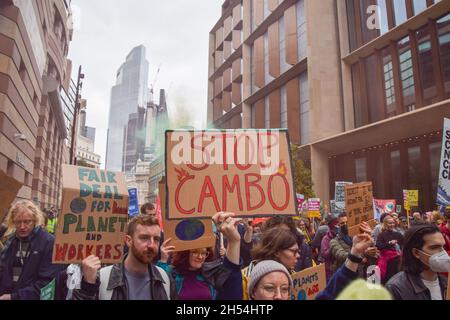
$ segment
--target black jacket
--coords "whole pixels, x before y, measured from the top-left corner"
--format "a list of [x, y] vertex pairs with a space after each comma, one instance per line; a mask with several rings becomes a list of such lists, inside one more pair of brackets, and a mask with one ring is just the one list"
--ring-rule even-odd
[[[129, 300], [128, 293], [128, 285], [124, 273], [124, 263], [113, 265], [111, 272], [107, 288], [109, 290], [113, 289], [111, 300]], [[149, 264], [150, 283], [150, 287], [152, 300], [168, 300], [170, 297], [167, 297], [164, 287], [164, 280], [159, 271], [154, 264]], [[90, 284], [82, 280], [81, 285], [81, 289], [75, 290], [74, 289], [72, 299], [75, 300], [98, 300], [98, 296], [100, 284], [99, 278], [97, 278], [96, 284]], [[171, 298], [174, 298], [175, 292], [174, 284], [171, 283]], [[124, 261], [126, 257], [124, 257]]]
[[[424, 284], [419, 275], [415, 275], [410, 273], [406, 273], [405, 271], [401, 271], [390, 279], [386, 285], [386, 287], [390, 292], [395, 300], [431, 300], [431, 294], [428, 288]], [[444, 300], [446, 298], [447, 286], [447, 279], [438, 275], [442, 296]]]
[[14, 257], [19, 241], [14, 235], [7, 240], [5, 247], [1, 254], [0, 263], [0, 295], [7, 294], [11, 294], [13, 300], [40, 300], [40, 290], [57, 276], [61, 269], [61, 266], [52, 264], [52, 255], [54, 240], [53, 236], [45, 231], [40, 227], [36, 227], [29, 237], [30, 245], [30, 253], [24, 264], [21, 275], [15, 286], [13, 284], [13, 263]]

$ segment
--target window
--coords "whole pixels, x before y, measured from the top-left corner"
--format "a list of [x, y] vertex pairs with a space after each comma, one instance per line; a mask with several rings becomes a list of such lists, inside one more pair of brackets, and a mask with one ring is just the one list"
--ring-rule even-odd
[[383, 69], [384, 79], [385, 96], [386, 102], [386, 109], [387, 117], [392, 117], [396, 115], [396, 106], [395, 91], [395, 87], [393, 69], [392, 58], [389, 47], [386, 47], [382, 52]]
[[287, 97], [286, 86], [282, 86], [281, 91], [280, 89], [281, 99], [281, 109], [280, 107], [281, 113], [281, 124], [280, 128], [288, 128], [288, 120], [287, 101]]
[[450, 14], [448, 14], [437, 21], [437, 29], [438, 31], [439, 43], [440, 61], [443, 74], [443, 78], [446, 94], [447, 92], [447, 98], [450, 98]]
[[264, 38], [264, 63], [265, 79], [265, 83], [266, 85], [272, 81], [273, 79], [274, 81], [274, 77], [271, 76], [269, 72], [269, 44], [268, 35], [267, 31], [264, 35], [263, 40]]
[[393, 196], [394, 194], [395, 199], [399, 200], [402, 199], [402, 184], [401, 155], [399, 150], [393, 150], [395, 151], [391, 151], [390, 155], [391, 161], [391, 178], [392, 186], [391, 184], [392, 190], [391, 188]]
[[288, 70], [291, 66], [286, 62], [286, 38], [285, 23], [284, 16], [282, 16], [279, 21], [279, 31], [280, 51], [280, 67], [281, 73], [283, 73]]
[[297, 19], [297, 33], [298, 55], [299, 61], [303, 60], [307, 55], [307, 37], [306, 22], [305, 9], [304, 0], [301, 0], [296, 3]]
[[378, 16], [380, 27], [380, 33], [381, 35], [386, 33], [389, 29], [388, 23], [387, 12], [386, 0], [377, 0], [378, 10]]
[[379, 65], [377, 56], [378, 55], [374, 54], [365, 59], [365, 63], [367, 91], [369, 112], [369, 118], [371, 123], [379, 121], [385, 118], [384, 113], [383, 101], [379, 98], [382, 96], [382, 84], [378, 80], [377, 69]]
[[413, 0], [414, 15], [416, 15], [423, 11], [427, 8], [427, 0]]
[[399, 57], [400, 67], [400, 77], [402, 85], [402, 89], [404, 102], [404, 107], [408, 110], [415, 109], [415, 85], [414, 80], [412, 60], [412, 56], [410, 46], [410, 42], [409, 35], [398, 42]]
[[308, 76], [307, 72], [302, 73], [299, 78], [300, 94], [300, 131], [301, 129], [300, 135], [301, 143], [302, 145], [310, 143], [309, 122], [309, 113], [310, 109], [309, 100], [309, 93]]
[[395, 20], [395, 25], [397, 26], [401, 24], [407, 20], [407, 13], [406, 9], [405, 0], [394, 0], [393, 2], [392, 0], [393, 5]]
[[270, 129], [271, 128], [270, 123], [270, 109], [269, 98], [267, 95], [264, 99], [264, 105], [265, 123], [265, 127], [266, 129]]
[[367, 124], [364, 116], [363, 115], [363, 110], [366, 106], [362, 101], [361, 87], [360, 85], [362, 81], [361, 78], [360, 67], [359, 63], [352, 64], [352, 79], [353, 89], [354, 111], [354, 115], [355, 127], [357, 128]]
[[418, 60], [421, 83], [424, 99], [424, 104], [427, 105], [432, 103], [432, 98], [436, 96], [437, 94], [433, 64], [431, 44], [429, 30], [428, 25], [416, 32], [418, 47]]
[[356, 178], [356, 182], [362, 182], [367, 181], [367, 168], [366, 159], [365, 157], [363, 158], [359, 158], [355, 159], [355, 168]]
[[411, 190], [416, 190], [420, 189], [421, 175], [421, 153], [420, 146], [414, 146], [409, 148], [408, 149], [408, 188]]

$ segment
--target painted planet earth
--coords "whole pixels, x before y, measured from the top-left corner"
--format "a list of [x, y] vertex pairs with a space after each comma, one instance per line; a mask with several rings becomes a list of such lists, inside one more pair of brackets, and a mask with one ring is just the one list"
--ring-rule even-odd
[[86, 202], [83, 198], [75, 198], [77, 199], [73, 199], [70, 204], [70, 208], [73, 213], [79, 214], [85, 211], [87, 205]]
[[175, 231], [176, 236], [181, 240], [186, 241], [191, 241], [196, 240], [203, 236], [205, 232], [205, 227], [201, 221], [199, 220], [192, 220], [188, 219], [190, 220], [183, 220], [176, 226]]

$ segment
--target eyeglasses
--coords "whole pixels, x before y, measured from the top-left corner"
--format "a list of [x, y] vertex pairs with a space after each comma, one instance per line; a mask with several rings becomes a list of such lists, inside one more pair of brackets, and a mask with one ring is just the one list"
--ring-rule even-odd
[[202, 257], [207, 258], [209, 256], [209, 252], [208, 251], [204, 252], [202, 252], [192, 251], [191, 254], [196, 257]]
[[291, 252], [294, 256], [298, 254], [300, 254], [299, 251], [298, 247], [297, 249], [287, 248], [289, 249], [285, 249]]
[[266, 296], [275, 296], [279, 291], [281, 296], [285, 297], [289, 296], [290, 292], [290, 288], [289, 286], [285, 286], [277, 287], [273, 285], [267, 284], [268, 285], [264, 285], [261, 287]]
[[35, 221], [36, 220], [23, 220], [21, 221], [14, 221], [15, 228], [16, 227], [20, 227], [23, 223], [26, 226], [28, 226], [32, 225]]

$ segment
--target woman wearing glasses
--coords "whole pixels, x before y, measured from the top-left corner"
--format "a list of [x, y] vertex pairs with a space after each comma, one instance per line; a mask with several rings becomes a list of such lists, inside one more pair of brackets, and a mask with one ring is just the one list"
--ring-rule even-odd
[[[240, 268], [240, 235], [236, 227], [237, 221], [233, 218], [234, 214], [230, 213], [221, 213], [214, 216], [213, 220], [216, 224], [218, 229], [226, 237], [228, 241], [226, 253], [224, 259], [214, 259], [212, 248], [202, 248], [174, 253], [175, 247], [170, 245], [171, 239], [167, 239], [163, 244], [161, 248], [161, 259], [157, 264], [167, 271], [175, 284], [176, 296], [177, 300], [241, 300], [243, 295], [242, 288], [242, 278]], [[169, 266], [168, 261], [170, 256], [172, 256], [172, 262]]]

